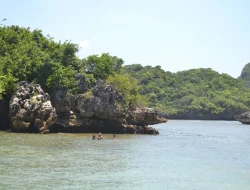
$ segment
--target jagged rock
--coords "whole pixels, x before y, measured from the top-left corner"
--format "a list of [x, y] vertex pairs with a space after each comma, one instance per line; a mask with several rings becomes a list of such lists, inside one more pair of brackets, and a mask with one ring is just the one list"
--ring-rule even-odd
[[119, 134], [124, 133], [124, 128], [121, 123], [121, 122], [114, 120], [105, 119], [101, 119], [96, 117], [83, 117], [78, 113], [73, 113], [71, 114], [63, 114], [57, 115], [57, 119], [55, 123], [56, 124], [51, 127], [50, 128], [50, 132], [54, 132], [83, 133], [100, 133], [98, 132], [107, 133], [115, 133]]
[[250, 124], [250, 112], [246, 112], [244, 113], [243, 113], [238, 116], [236, 116], [236, 120], [237, 120], [243, 124]]
[[88, 82], [88, 81], [83, 74], [81, 74], [77, 73], [75, 76], [75, 81], [76, 85], [78, 88], [78, 93], [80, 94], [84, 93], [88, 90], [90, 86]]
[[128, 111], [128, 113], [126, 119], [127, 123], [131, 125], [136, 125], [143, 126], [156, 124], [160, 123], [164, 123], [167, 122], [167, 119], [162, 117], [160, 118], [157, 113], [157, 111], [151, 108], [142, 108], [136, 107], [138, 108], [130, 108]]
[[49, 131], [49, 127], [53, 125], [55, 121], [55, 110], [52, 106], [50, 101], [47, 101], [43, 103], [41, 108], [39, 109], [36, 117], [35, 122], [34, 124], [37, 129], [39, 129], [40, 132], [44, 133], [48, 133]]
[[67, 89], [58, 87], [53, 94], [53, 100], [57, 114], [57, 118], [55, 124], [50, 130], [56, 132], [62, 131], [73, 132], [86, 132], [119, 133], [123, 133], [158, 134], [158, 131], [151, 127], [146, 127], [149, 125], [166, 122], [166, 118], [159, 118], [155, 110], [147, 108], [126, 109], [124, 98], [117, 91], [112, 85], [105, 85], [103, 81], [98, 81], [92, 89], [82, 94], [72, 95]]
[[143, 130], [136, 133], [147, 134], [159, 134], [159, 131], [152, 127], [148, 126], [146, 127], [145, 127], [142, 129]]
[[13, 95], [10, 101], [9, 111], [10, 113], [10, 118], [11, 126], [12, 130], [19, 132], [32, 132], [30, 131], [36, 132], [47, 133], [49, 128], [54, 122], [56, 116], [55, 111], [51, 104], [49, 95], [44, 92], [39, 85], [35, 84], [29, 84], [24, 81], [20, 82], [17, 91]]
[[82, 94], [73, 95], [69, 90], [63, 87], [57, 87], [52, 94], [52, 102], [55, 108], [53, 108], [48, 94], [43, 92], [40, 86], [35, 84], [29, 84], [25, 82], [20, 82], [19, 87], [12, 97], [10, 102], [9, 111], [12, 130], [19, 132], [38, 132], [42, 133], [57, 132], [73, 132], [96, 133], [100, 132], [105, 133], [119, 133], [158, 134], [159, 132], [153, 128], [146, 125], [150, 125], [168, 121], [164, 118], [159, 118], [155, 110], [148, 108], [130, 108], [128, 109], [124, 103], [124, 99], [112, 85], [107, 85], [103, 82], [100, 81], [91, 89]]
[[132, 125], [124, 125], [124, 132], [130, 134], [135, 134], [136, 132], [136, 126]]
[[105, 85], [100, 81], [92, 90], [84, 94], [72, 95], [67, 89], [63, 88], [58, 88], [53, 94], [53, 98], [55, 107], [58, 114], [67, 114], [71, 111], [79, 113], [83, 117], [96, 117], [104, 119], [112, 119], [116, 120], [125, 117], [126, 111], [123, 109], [118, 108], [117, 104], [123, 104], [124, 102], [122, 98], [118, 94], [117, 90], [113, 86], [109, 85]]
[[124, 133], [121, 120], [125, 118], [126, 114], [126, 110], [118, 107], [120, 105], [124, 103], [124, 101], [117, 91], [113, 86], [109, 85], [105, 85], [103, 82], [99, 81], [92, 89], [83, 94], [72, 95], [71, 93], [64, 88], [58, 88], [54, 91], [53, 95], [53, 99], [54, 105], [56, 109], [57, 115], [56, 124], [51, 131], [63, 131], [86, 132], [97, 132]]
[[159, 134], [159, 131], [152, 127], [146, 126], [130, 125], [124, 125], [124, 131], [125, 133], [134, 134]]
[[[118, 107], [118, 105], [124, 104], [124, 99], [120, 96], [119, 95], [116, 89], [111, 85], [105, 85], [104, 83], [100, 82], [92, 89], [92, 91], [93, 97], [91, 97], [94, 104], [87, 104], [87, 109], [92, 110], [94, 112], [93, 116], [100, 118], [115, 120], [117, 120], [125, 117], [126, 114], [124, 109]], [[94, 101], [93, 99], [94, 96]]]
[[71, 107], [70, 97], [69, 99], [70, 94], [67, 89], [68, 88], [62, 87], [61, 87], [57, 89], [54, 89], [52, 97], [53, 103], [54, 101], [54, 106], [56, 110], [56, 113], [69, 113], [71, 109], [72, 105]]
[[111, 85], [105, 85], [103, 81], [98, 81], [92, 89], [82, 94], [73, 95], [64, 88], [59, 88], [55, 91], [53, 99], [57, 114], [57, 118], [55, 124], [51, 130], [55, 132], [63, 131], [72, 132], [91, 132], [114, 133], [123, 133], [154, 134], [158, 134], [159, 132], [153, 128], [146, 125], [151, 125], [166, 122], [166, 118], [159, 118], [155, 110], [148, 108], [141, 108], [127, 109], [125, 103], [123, 96], [120, 96], [116, 89]]

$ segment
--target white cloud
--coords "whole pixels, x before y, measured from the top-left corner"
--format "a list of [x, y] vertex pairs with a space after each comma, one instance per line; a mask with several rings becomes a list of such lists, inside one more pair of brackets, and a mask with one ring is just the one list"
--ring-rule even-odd
[[79, 44], [79, 47], [82, 48], [88, 48], [90, 44], [89, 40], [83, 40], [85, 41], [81, 41]]

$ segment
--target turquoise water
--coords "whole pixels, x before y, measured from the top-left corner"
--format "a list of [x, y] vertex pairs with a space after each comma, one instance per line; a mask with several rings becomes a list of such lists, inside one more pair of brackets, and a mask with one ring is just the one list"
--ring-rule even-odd
[[214, 121], [170, 121], [166, 124], [156, 125], [160, 132], [159, 136], [141, 135], [117, 135], [118, 140], [111, 140], [112, 135], [104, 135], [104, 140], [98, 141], [91, 140], [92, 134], [50, 134], [46, 135], [32, 134], [23, 134], [0, 132], [0, 189], [37, 189], [41, 190], [50, 189], [111, 189], [122, 190], [127, 189], [132, 190], [143, 189], [204, 190], [250, 190], [250, 126], [242, 125], [238, 122]]

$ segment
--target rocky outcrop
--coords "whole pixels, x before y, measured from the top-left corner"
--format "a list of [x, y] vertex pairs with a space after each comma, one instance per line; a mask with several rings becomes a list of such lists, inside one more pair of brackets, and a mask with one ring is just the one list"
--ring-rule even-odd
[[55, 109], [52, 106], [50, 100], [50, 96], [41, 89], [40, 85], [34, 84], [29, 84], [24, 81], [19, 83], [19, 86], [17, 90], [13, 95], [10, 101], [9, 112], [10, 116], [11, 130], [18, 132], [36, 132], [45, 133], [49, 132], [49, 128], [54, 122], [56, 115]]
[[83, 117], [96, 117], [104, 119], [117, 120], [126, 117], [125, 109], [119, 108], [118, 104], [123, 104], [124, 102], [122, 97], [118, 93], [114, 87], [110, 85], [105, 85], [101, 81], [99, 83], [89, 91], [88, 91], [83, 94], [73, 95], [65, 88], [61, 88], [54, 90], [53, 97], [53, 103], [55, 107], [57, 114], [68, 114], [71, 112], [75, 113], [79, 113]]
[[167, 122], [167, 119], [163, 117], [159, 117], [157, 111], [151, 108], [140, 107], [136, 107], [134, 108], [129, 108], [126, 117], [126, 121], [127, 125], [124, 126], [127, 133], [147, 134], [159, 134], [159, 133], [155, 128], [147, 126], [156, 124], [163, 123]]
[[112, 85], [106, 85], [100, 81], [90, 90], [86, 91], [82, 94], [72, 95], [67, 89], [62, 87], [55, 89], [52, 97], [54, 106], [57, 114], [56, 123], [51, 129], [51, 131], [56, 132], [60, 131], [69, 132], [91, 132], [114, 133], [126, 133], [122, 124], [126, 116], [126, 110], [123, 105], [124, 103], [123, 97], [119, 95], [117, 91]]
[[[85, 90], [83, 94], [73, 95], [64, 88], [55, 89], [52, 97], [54, 106], [55, 106], [57, 114], [56, 125], [53, 126], [50, 131], [57, 132], [83, 132], [122, 133], [129, 133], [152, 134], [158, 134], [159, 132], [153, 128], [146, 126], [159, 123], [166, 122], [166, 119], [161, 119], [157, 116], [157, 112], [154, 110], [149, 108], [127, 109], [123, 98], [112, 85], [105, 85], [103, 81], [98, 81], [92, 89], [87, 91]], [[83, 86], [87, 85], [82, 84]]]
[[127, 108], [124, 99], [112, 85], [105, 85], [105, 83], [100, 81], [91, 89], [87, 90], [86, 80], [82, 76], [78, 76], [78, 80], [77, 84], [81, 86], [81, 94], [73, 95], [70, 90], [63, 87], [59, 87], [54, 90], [51, 98], [53, 106], [51, 105], [50, 96], [43, 91], [39, 85], [29, 84], [25, 82], [21, 82], [18, 89], [14, 94], [10, 102], [10, 117], [12, 130], [18, 132], [35, 132], [46, 133], [50, 132], [99, 133], [113, 133], [122, 134], [120, 133], [156, 134], [160, 133], [156, 129], [147, 126], [159, 123], [166, 122], [166, 119], [159, 118], [155, 110], [148, 108]]
[[130, 108], [128, 111], [127, 115], [126, 120], [128, 124], [137, 125], [141, 126], [152, 125], [156, 124], [161, 123], [167, 122], [167, 119], [162, 117], [160, 118], [157, 113], [157, 111], [152, 108], [146, 108], [142, 107], [142, 108], [137, 107], [135, 108]]
[[84, 75], [82, 74], [77, 73], [75, 76], [75, 82], [78, 89], [78, 93], [81, 94], [87, 91], [90, 87], [90, 85], [88, 81]]
[[243, 113], [238, 116], [236, 116], [236, 120], [237, 120], [243, 124], [250, 124], [250, 112], [246, 112], [244, 113]]
[[152, 127], [148, 126], [132, 125], [124, 125], [124, 132], [130, 134], [159, 134], [159, 131]]

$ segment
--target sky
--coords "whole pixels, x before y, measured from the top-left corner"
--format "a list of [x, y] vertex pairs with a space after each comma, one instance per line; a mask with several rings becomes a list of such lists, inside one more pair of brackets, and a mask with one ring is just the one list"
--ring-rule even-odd
[[30, 29], [41, 29], [44, 35], [48, 34], [57, 41], [64, 41], [68, 40], [81, 46], [78, 56], [84, 58], [90, 55], [95, 54], [109, 53], [114, 56], [120, 57], [125, 61], [125, 65], [138, 63], [144, 66], [149, 65], [154, 66], [159, 65], [166, 71], [174, 72], [196, 68], [211, 68], [220, 73], [226, 73], [236, 78], [240, 75], [243, 68], [250, 60], [250, 0], [87, 0], [2, 0], [0, 3], [0, 20], [6, 17], [5, 26], [18, 25], [24, 27], [30, 27]]

